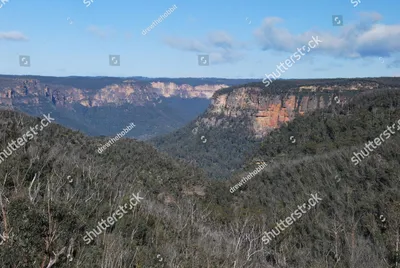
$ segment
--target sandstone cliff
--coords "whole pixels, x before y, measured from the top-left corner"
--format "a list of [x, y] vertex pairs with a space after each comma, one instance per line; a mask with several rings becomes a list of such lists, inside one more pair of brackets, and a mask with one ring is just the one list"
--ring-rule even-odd
[[357, 91], [376, 89], [380, 87], [379, 83], [371, 82], [351, 82], [344, 84], [310, 85], [294, 87], [284, 92], [269, 94], [265, 87], [239, 87], [225, 93], [215, 95], [209, 108], [206, 113], [208, 115], [199, 120], [209, 127], [216, 126], [221, 126], [228, 127], [226, 123], [230, 118], [243, 117], [250, 121], [251, 129], [248, 130], [256, 137], [260, 138], [266, 135], [273, 130], [294, 119], [296, 116], [303, 115], [307, 112], [327, 107], [333, 103], [338, 105], [342, 105]]
[[148, 102], [153, 102], [162, 97], [171, 97], [178, 96], [182, 98], [210, 98], [219, 89], [229, 87], [223, 84], [209, 85], [208, 84], [193, 86], [186, 84], [179, 85], [175, 83], [155, 82], [137, 82], [132, 80], [128, 80], [118, 84], [111, 84], [96, 90], [88, 88], [78, 88], [71, 86], [51, 84], [45, 84], [35, 79], [28, 79], [14, 78], [6, 79], [2, 78], [0, 85], [0, 105], [7, 106], [13, 106], [17, 104], [37, 104], [42, 100], [50, 100], [54, 105], [68, 107], [74, 104], [78, 103], [86, 107], [92, 107], [110, 105], [119, 106], [125, 104], [143, 105]]

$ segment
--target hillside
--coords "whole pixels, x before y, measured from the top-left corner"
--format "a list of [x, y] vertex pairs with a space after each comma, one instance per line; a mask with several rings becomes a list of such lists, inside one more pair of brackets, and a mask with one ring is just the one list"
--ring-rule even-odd
[[[234, 194], [235, 202], [230, 201], [228, 192], [220, 201], [227, 198], [226, 205], [233, 207], [238, 212], [228, 218], [242, 217], [243, 222], [249, 219], [252, 210], [254, 217], [254, 225], [261, 224], [263, 231], [270, 231], [280, 219], [285, 219], [313, 194], [318, 193], [322, 200], [316, 207], [288, 229], [286, 229], [267, 246], [261, 246], [263, 254], [262, 259], [267, 259], [275, 263], [277, 267], [395, 267], [395, 263], [400, 261], [398, 249], [400, 234], [400, 174], [398, 170], [400, 159], [400, 90], [379, 90], [361, 94], [342, 107], [337, 106], [333, 109], [319, 110], [303, 117], [298, 117], [286, 126], [274, 131], [262, 141], [262, 146], [247, 163], [247, 167], [226, 184], [226, 188], [233, 186], [256, 167], [253, 161], [264, 161], [270, 164], [265, 170], [249, 181]], [[354, 153], [360, 152], [369, 141], [373, 141], [386, 131], [388, 126], [392, 127], [390, 136], [382, 136], [383, 142], [359, 163], [352, 160]], [[289, 136], [295, 136], [294, 144]]]
[[[55, 122], [46, 127], [23, 146], [15, 151], [0, 164], [0, 168], [2, 200], [1, 233], [7, 233], [10, 237], [0, 248], [1, 267], [44, 267], [56, 256], [52, 252], [61, 253], [57, 262], [57, 267], [71, 267], [71, 263], [79, 267], [109, 267], [118, 263], [124, 267], [130, 267], [133, 257], [136, 267], [146, 267], [156, 264], [156, 255], [166, 246], [165, 241], [173, 242], [168, 238], [173, 234], [170, 224], [180, 229], [180, 220], [184, 225], [184, 219], [174, 218], [172, 210], [166, 219], [162, 215], [168, 212], [168, 204], [174, 205], [179, 200], [186, 199], [190, 202], [200, 202], [207, 184], [198, 171], [188, 166], [184, 167], [165, 156], [159, 154], [151, 147], [141, 142], [124, 139], [120, 140], [100, 155], [96, 150], [107, 142], [107, 138], [90, 138], [60, 126]], [[32, 127], [40, 123], [39, 118], [32, 118], [16, 112], [8, 111], [0, 111], [0, 149], [5, 149], [8, 143], [21, 137]], [[97, 221], [108, 216], [122, 204], [126, 203], [130, 196], [139, 192], [144, 198], [137, 210], [124, 216], [119, 222], [87, 247], [83, 239], [86, 232], [94, 228]], [[72, 257], [67, 259], [67, 249]]]
[[[261, 140], [262, 144], [245, 162], [245, 168], [233, 174], [230, 180], [221, 181], [209, 180], [196, 168], [173, 160], [142, 142], [125, 139], [119, 140], [100, 155], [95, 151], [107, 142], [107, 138], [91, 138], [52, 123], [0, 164], [1, 188], [1, 231], [7, 238], [0, 246], [1, 267], [219, 267], [318, 268], [322, 267], [355, 268], [395, 267], [400, 230], [399, 143], [400, 136], [396, 133], [357, 165], [352, 164], [351, 158], [366, 142], [379, 136], [388, 126], [400, 120], [400, 91], [391, 89], [363, 92], [345, 105], [311, 112], [294, 119]], [[10, 111], [0, 111], [0, 148], [5, 148], [10, 141], [15, 140], [42, 120]], [[88, 244], [84, 241], [86, 233], [96, 227], [97, 222], [113, 214], [119, 206], [127, 203], [133, 192], [144, 199], [130, 212]], [[312, 194], [317, 194], [322, 200], [308, 212], [265, 245], [263, 235], [310, 198]], [[228, 190], [256, 167], [256, 161], [265, 161], [268, 166], [233, 194]], [[295, 136], [296, 142], [292, 143], [288, 136]]]
[[[324, 79], [302, 80], [275, 80], [267, 89], [263, 83], [255, 83], [227, 88], [219, 90], [214, 94], [211, 104], [203, 114], [182, 128], [163, 136], [156, 137], [149, 141], [161, 151], [165, 152], [172, 156], [197, 165], [207, 172], [208, 176], [219, 179], [228, 178], [232, 172], [241, 168], [249, 153], [258, 146], [260, 141], [272, 131], [285, 125], [297, 117], [316, 110], [334, 106], [342, 106], [354, 96], [366, 91], [395, 88], [400, 88], [400, 78], [372, 78], [368, 79]], [[197, 128], [198, 135], [194, 135], [192, 131]]]

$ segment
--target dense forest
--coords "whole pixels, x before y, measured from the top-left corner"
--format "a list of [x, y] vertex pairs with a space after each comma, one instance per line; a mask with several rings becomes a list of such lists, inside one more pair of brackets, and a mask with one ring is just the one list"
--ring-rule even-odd
[[[255, 115], [261, 110], [241, 109], [229, 108], [229, 104], [225, 104], [224, 111], [217, 115], [209, 109], [194, 120], [181, 128], [165, 135], [156, 136], [148, 141], [160, 151], [164, 152], [173, 157], [194, 164], [206, 172], [207, 176], [216, 179], [229, 179], [232, 173], [243, 168], [243, 164], [260, 144], [262, 139], [254, 134], [254, 125], [257, 120]], [[288, 95], [295, 97], [297, 103], [293, 109], [297, 117], [300, 115], [299, 107], [303, 99], [311, 100], [321, 97], [326, 105], [330, 105], [335, 95], [346, 99], [340, 104], [333, 102], [329, 109], [331, 109], [336, 105], [340, 105], [367, 90], [372, 86], [376, 86], [376, 90], [395, 88], [400, 88], [400, 79], [390, 78], [364, 78], [360, 79], [321, 79], [277, 80], [267, 87], [262, 83], [252, 83], [243, 85], [233, 86], [216, 91], [213, 97], [214, 100], [226, 93], [231, 102], [252, 102], [256, 105], [262, 106], [255, 100], [248, 100], [252, 98], [267, 99], [270, 104], [277, 98], [283, 103], [288, 101]], [[316, 89], [298, 89], [307, 86], [312, 86]], [[243, 94], [234, 94], [234, 90], [246, 92]], [[238, 116], [226, 116], [232, 113], [242, 113]], [[201, 136], [207, 138], [207, 143], [202, 143]], [[358, 90], [349, 89], [354, 85], [358, 86]], [[192, 132], [195, 128], [199, 130], [195, 136]], [[210, 126], [209, 122], [219, 122]], [[270, 105], [271, 110], [277, 106]], [[271, 122], [276, 119], [266, 119]], [[243, 99], [236, 99], [243, 95]], [[264, 112], [269, 111], [264, 107]], [[304, 104], [305, 108], [307, 109], [307, 104]]]
[[395, 77], [382, 77], [380, 78], [353, 78], [347, 79], [343, 78], [323, 79], [291, 79], [287, 80], [281, 79], [276, 80], [267, 87], [261, 82], [251, 82], [247, 84], [238, 85], [234, 85], [227, 88], [222, 89], [215, 92], [215, 96], [228, 93], [238, 88], [243, 87], [255, 87], [263, 89], [263, 93], [267, 95], [268, 94], [287, 93], [296, 88], [300, 86], [307, 86], [311, 85], [322, 86], [327, 86], [340, 85], [344, 86], [348, 85], [352, 83], [359, 83], [361, 84], [373, 82], [378, 84], [380, 88], [392, 88], [390, 87], [398, 88], [400, 85], [400, 80]]
[[[250, 127], [250, 122], [244, 117], [238, 117], [227, 120], [225, 125], [213, 128], [208, 127], [207, 125], [197, 120], [191, 122], [185, 126], [169, 134], [162, 136], [158, 136], [148, 141], [161, 151], [166, 153], [171, 156], [184, 162], [192, 164], [201, 168], [207, 173], [207, 176], [218, 180], [229, 178], [233, 172], [239, 170], [242, 166], [243, 162], [250, 156], [253, 150], [257, 149], [262, 141], [251, 136], [248, 130]], [[207, 118], [207, 112], [201, 116]], [[200, 139], [203, 135], [206, 139], [206, 143], [204, 138]]]
[[[1, 234], [7, 238], [0, 246], [1, 267], [219, 267], [320, 268], [324, 267], [355, 268], [395, 267], [399, 265], [400, 217], [399, 165], [400, 157], [399, 133], [394, 134], [356, 166], [350, 160], [354, 153], [400, 119], [400, 91], [391, 88], [361, 93], [345, 105], [337, 105], [299, 117], [264, 138], [244, 162], [242, 170], [235, 172], [229, 180], [211, 180], [200, 170], [190, 163], [174, 160], [145, 143], [129, 139], [121, 139], [100, 155], [96, 151], [109, 139], [89, 137], [53, 123], [0, 163], [0, 179]], [[19, 138], [42, 120], [12, 111], [0, 111], [0, 148], [6, 148], [8, 143]], [[279, 221], [286, 218], [314, 193], [319, 193], [323, 201], [265, 246], [262, 242], [263, 232], [271, 230]], [[139, 193], [144, 199], [130, 212], [87, 245], [83, 239], [86, 233], [94, 228], [99, 221], [109, 216], [129, 199], [132, 193]], [[255, 168], [258, 161], [264, 161], [269, 165], [232, 195], [228, 190]], [[291, 135], [296, 138], [295, 144], [290, 139]]]

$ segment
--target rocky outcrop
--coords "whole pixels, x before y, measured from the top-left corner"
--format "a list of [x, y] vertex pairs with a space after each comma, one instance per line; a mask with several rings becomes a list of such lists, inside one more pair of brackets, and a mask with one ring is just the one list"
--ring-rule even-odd
[[211, 98], [216, 91], [220, 89], [228, 86], [223, 84], [215, 85], [208, 85], [208, 84], [196, 86], [191, 86], [186, 84], [178, 85], [174, 83], [152, 82], [151, 85], [154, 89], [159, 89], [159, 94], [165, 97], [176, 96], [180, 96], [192, 98]]
[[206, 84], [195, 86], [184, 84], [179, 85], [174, 83], [156, 82], [151, 82], [147, 83], [141, 82], [136, 82], [132, 80], [127, 80], [119, 84], [111, 84], [97, 90], [80, 88], [69, 86], [49, 84], [44, 84], [35, 79], [28, 79], [14, 78], [6, 79], [2, 78], [0, 85], [0, 105], [7, 106], [12, 106], [16, 104], [37, 104], [43, 100], [50, 100], [54, 105], [59, 106], [68, 107], [78, 103], [86, 107], [92, 107], [110, 105], [114, 105], [119, 106], [127, 103], [138, 105], [145, 105], [146, 103], [155, 101], [162, 96], [166, 98], [176, 96], [183, 98], [211, 98], [215, 91], [228, 86], [223, 84], [213, 85]]
[[224, 125], [226, 127], [230, 117], [246, 117], [250, 122], [251, 129], [248, 130], [257, 138], [261, 138], [282, 125], [292, 120], [297, 116], [301, 116], [310, 111], [327, 107], [334, 102], [338, 104], [344, 104], [351, 95], [350, 91], [359, 91], [379, 88], [378, 83], [353, 83], [341, 85], [310, 85], [293, 88], [285, 93], [269, 94], [265, 88], [249, 87], [239, 87], [227, 93], [217, 94], [213, 97], [211, 105], [206, 113], [208, 115], [199, 120], [209, 127]]

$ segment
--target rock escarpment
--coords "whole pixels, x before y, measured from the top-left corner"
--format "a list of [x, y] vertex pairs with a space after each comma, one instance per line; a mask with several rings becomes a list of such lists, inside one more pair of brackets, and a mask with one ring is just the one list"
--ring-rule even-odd
[[110, 84], [99, 89], [81, 88], [58, 84], [47, 84], [35, 79], [11, 78], [2, 78], [0, 82], [0, 105], [7, 106], [13, 106], [19, 104], [37, 104], [41, 101], [45, 100], [49, 100], [56, 106], [68, 107], [78, 103], [86, 107], [96, 107], [110, 105], [114, 105], [119, 106], [125, 104], [143, 105], [156, 100], [161, 97], [167, 98], [177, 96], [184, 98], [211, 98], [215, 91], [229, 86], [222, 84], [207, 85], [209, 84], [193, 86], [186, 84], [179, 85], [171, 82], [136, 82], [132, 80], [128, 80], [118, 84]]
[[249, 131], [254, 134], [255, 137], [260, 138], [266, 135], [273, 130], [292, 120], [297, 116], [303, 115], [307, 112], [327, 107], [333, 103], [339, 104], [343, 104], [351, 97], [361, 91], [374, 89], [378, 89], [381, 86], [375, 82], [366, 82], [362, 83], [356, 82], [344, 84], [316, 85], [297, 86], [283, 92], [273, 93], [269, 93], [268, 90], [262, 87], [239, 87], [225, 93], [219, 94], [215, 94], [212, 100], [212, 104], [206, 112], [207, 116], [199, 120], [210, 127], [223, 125], [227, 126], [226, 122], [229, 118], [244, 117], [251, 122]]

